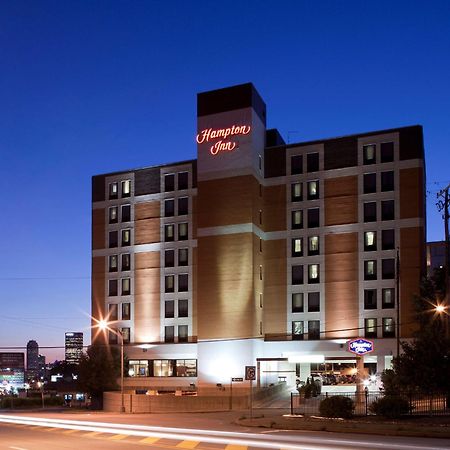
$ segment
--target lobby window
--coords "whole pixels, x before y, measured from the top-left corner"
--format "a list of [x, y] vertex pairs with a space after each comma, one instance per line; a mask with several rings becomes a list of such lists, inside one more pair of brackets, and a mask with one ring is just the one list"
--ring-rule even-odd
[[130, 295], [131, 291], [131, 282], [130, 278], [123, 278], [121, 281], [121, 294], [124, 295]]
[[308, 295], [308, 312], [319, 312], [320, 310], [320, 292], [309, 292]]
[[116, 206], [114, 206], [109, 208], [109, 224], [113, 224], [118, 222], [118, 207]]
[[364, 232], [364, 251], [374, 251], [377, 249], [376, 232], [374, 231], [366, 231], [368, 232]]
[[165, 192], [170, 192], [174, 191], [175, 187], [175, 174], [166, 174], [164, 178], [164, 188]]
[[319, 171], [319, 153], [311, 153], [307, 154], [307, 172], [315, 172]]
[[188, 317], [188, 300], [186, 299], [182, 299], [178, 300], [178, 317]]
[[178, 277], [178, 292], [187, 292], [188, 290], [188, 274], [179, 274]]
[[178, 240], [187, 240], [188, 238], [188, 224], [186, 223], [179, 223], [178, 226]]
[[176, 376], [179, 377], [196, 377], [197, 375], [197, 361], [195, 360], [176, 360]]
[[319, 283], [320, 281], [320, 268], [319, 264], [312, 264], [308, 265], [308, 283], [311, 284]]
[[165, 293], [173, 293], [174, 291], [174, 275], [166, 275], [165, 278]]
[[292, 175], [299, 174], [303, 173], [303, 155], [293, 155], [295, 156], [291, 156], [291, 173]]
[[394, 258], [390, 258], [388, 259], [382, 259], [382, 279], [394, 279], [395, 277], [395, 260]]
[[109, 280], [108, 285], [108, 290], [109, 296], [117, 296], [118, 294], [118, 280], [114, 279], [115, 280]]
[[365, 261], [364, 262], [364, 280], [376, 280], [377, 278], [377, 261], [375, 260], [367, 260]]
[[387, 230], [382, 230], [382, 250], [391, 250], [395, 248], [395, 230], [393, 229], [389, 229]]
[[109, 248], [114, 248], [118, 247], [118, 231], [110, 231], [109, 234]]
[[291, 228], [294, 229], [302, 229], [303, 227], [303, 211], [301, 210], [293, 210], [291, 214]]
[[131, 193], [131, 180], [125, 180], [121, 182], [121, 188], [122, 192], [121, 194], [122, 198], [130, 197]]
[[165, 301], [165, 318], [174, 318], [174, 301], [172, 300], [169, 300]]
[[108, 307], [108, 321], [117, 321], [118, 319], [118, 305], [116, 304], [109, 304]]
[[[165, 342], [174, 342], [174, 326], [165, 326], [165, 339], [164, 337]], [[170, 375], [165, 375], [167, 376], [172, 376]], [[155, 376], [157, 376], [156, 373]], [[165, 376], [164, 375], [160, 375], [163, 376]]]
[[118, 183], [116, 182], [109, 184], [109, 199], [117, 199], [118, 197]]
[[376, 144], [369, 144], [363, 146], [363, 163], [366, 165], [371, 164], [375, 164], [376, 162]]
[[127, 271], [131, 270], [131, 256], [129, 253], [125, 253], [121, 255], [121, 270], [123, 271]]
[[165, 217], [173, 217], [174, 215], [174, 199], [166, 199], [164, 203], [164, 213]]
[[303, 340], [304, 338], [304, 322], [302, 321], [293, 321], [292, 324], [292, 340]]
[[293, 266], [292, 267], [292, 284], [294, 285], [298, 285], [303, 284], [303, 265], [295, 265]]
[[395, 326], [394, 319], [392, 318], [383, 318], [382, 321], [382, 334], [384, 338], [396, 337], [395, 336]]
[[377, 319], [375, 318], [366, 318], [365, 321], [365, 337], [368, 338], [376, 338], [377, 336]]
[[303, 196], [302, 193], [302, 183], [298, 182], [291, 184], [291, 201], [294, 202], [298, 201], [302, 201]]
[[314, 181], [310, 181], [307, 183], [308, 195], [308, 200], [318, 199], [319, 197], [319, 181], [317, 180], [312, 180]]
[[320, 250], [319, 247], [319, 236], [309, 236], [308, 239], [308, 254], [309, 256], [318, 255]]
[[121, 208], [121, 221], [124, 222], [129, 222], [131, 219], [131, 205], [127, 204], [128, 205], [123, 205]]
[[172, 249], [168, 249], [170, 250], [165, 250], [165, 259], [164, 263], [165, 267], [174, 267], [175, 263], [175, 251]]
[[382, 308], [385, 309], [390, 309], [395, 308], [395, 292], [394, 288], [386, 288], [382, 289]]
[[179, 249], [178, 250], [178, 265], [181, 266], [187, 266], [188, 264], [188, 248], [181, 248]]
[[188, 189], [188, 172], [182, 172], [178, 173], [178, 190], [183, 190]]
[[131, 230], [129, 229], [123, 229], [121, 233], [121, 245], [122, 247], [129, 246], [131, 243]]
[[109, 266], [109, 272], [117, 272], [118, 270], [118, 256], [116, 255], [110, 255], [109, 258], [109, 263], [108, 268]]
[[[153, 360], [153, 376], [158, 377], [170, 377], [174, 376], [176, 360]], [[165, 327], [165, 342], [174, 342], [174, 327]], [[169, 329], [172, 328], [172, 330]]]
[[381, 202], [381, 212], [382, 220], [394, 220], [395, 217], [394, 200], [387, 200]]
[[303, 255], [303, 239], [301, 238], [295, 238], [293, 239], [292, 240], [292, 257], [298, 257]]
[[318, 320], [311, 320], [309, 321], [308, 322], [308, 340], [319, 340], [320, 338], [320, 321]]
[[381, 190], [382, 192], [393, 191], [394, 189], [394, 171], [387, 171], [385, 172], [381, 172]]
[[178, 198], [178, 215], [187, 215], [188, 213], [188, 197], [182, 197]]
[[147, 360], [129, 360], [129, 365], [128, 363], [130, 377], [148, 377], [149, 375], [149, 366], [148, 368], [149, 361]]
[[304, 311], [304, 294], [302, 293], [293, 293], [292, 296], [292, 312], [295, 313], [303, 313]]
[[392, 142], [384, 142], [386, 143], [381, 143], [380, 148], [381, 146], [380, 151], [381, 163], [390, 162], [394, 161], [394, 143]]
[[130, 320], [131, 318], [131, 304], [129, 303], [122, 303], [121, 308], [121, 316], [122, 320]]
[[371, 193], [375, 193], [376, 191], [376, 173], [368, 173], [363, 175], [363, 193], [366, 194]]
[[365, 289], [364, 292], [364, 309], [370, 310], [372, 309], [376, 309], [377, 307], [377, 293], [376, 289]]
[[312, 209], [308, 209], [308, 219], [307, 217], [308, 223], [308, 228], [315, 228], [319, 227], [319, 208], [310, 208]]
[[376, 202], [365, 202], [363, 206], [364, 220], [364, 222], [374, 222], [377, 220], [376, 209]]
[[178, 328], [178, 342], [188, 342], [188, 326], [186, 325], [179, 325]]
[[174, 224], [168, 224], [166, 225], [165, 226], [165, 234], [164, 239], [165, 237], [165, 242], [169, 242], [174, 241]]

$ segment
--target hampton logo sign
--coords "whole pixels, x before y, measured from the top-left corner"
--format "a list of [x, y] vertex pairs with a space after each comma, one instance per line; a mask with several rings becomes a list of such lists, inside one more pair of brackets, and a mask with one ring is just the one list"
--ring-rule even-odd
[[367, 340], [365, 339], [360, 338], [352, 340], [348, 343], [348, 351], [358, 355], [363, 355], [372, 352], [374, 349], [374, 345], [372, 341]]
[[196, 140], [198, 144], [213, 142], [215, 143], [210, 148], [210, 153], [215, 156], [221, 151], [232, 151], [237, 148], [238, 144], [235, 140], [231, 139], [231, 137], [239, 135], [245, 135], [249, 134], [251, 130], [251, 126], [243, 125], [234, 125], [230, 128], [218, 129], [209, 128], [203, 130], [197, 135]]

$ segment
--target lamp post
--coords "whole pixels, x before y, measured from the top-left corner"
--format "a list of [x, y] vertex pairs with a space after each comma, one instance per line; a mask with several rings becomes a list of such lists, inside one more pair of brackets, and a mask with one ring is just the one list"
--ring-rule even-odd
[[45, 408], [44, 401], [44, 396], [43, 385], [44, 383], [40, 381], [39, 380], [37, 384], [40, 389], [41, 393], [42, 408], [44, 409]]

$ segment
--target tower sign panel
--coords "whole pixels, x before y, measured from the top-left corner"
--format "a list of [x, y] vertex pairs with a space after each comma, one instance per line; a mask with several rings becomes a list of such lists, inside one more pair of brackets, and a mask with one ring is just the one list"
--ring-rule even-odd
[[197, 135], [196, 140], [198, 144], [208, 143], [210, 142], [214, 144], [210, 148], [210, 153], [215, 156], [221, 151], [231, 151], [238, 147], [238, 143], [231, 137], [241, 135], [246, 135], [250, 133], [251, 129], [251, 125], [234, 125], [231, 127], [219, 129], [208, 128], [203, 130]]

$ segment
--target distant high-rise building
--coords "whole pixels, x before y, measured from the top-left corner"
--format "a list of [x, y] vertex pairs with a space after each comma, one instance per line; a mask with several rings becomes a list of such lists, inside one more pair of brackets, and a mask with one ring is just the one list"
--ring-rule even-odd
[[39, 348], [38, 343], [34, 340], [30, 340], [27, 344], [27, 359], [26, 363], [27, 375], [27, 379], [30, 380], [38, 376], [39, 368]]
[[429, 276], [432, 275], [435, 269], [441, 269], [445, 267], [446, 246], [445, 241], [438, 241], [434, 242], [427, 242], [427, 271]]
[[65, 359], [67, 363], [74, 364], [79, 364], [83, 351], [83, 332], [65, 332]]
[[46, 360], [45, 355], [39, 355], [38, 359], [39, 361], [39, 369], [38, 374], [40, 379], [44, 379], [46, 374]]
[[10, 390], [11, 388], [16, 389], [24, 387], [25, 375], [24, 353], [14, 352], [0, 352], [0, 385], [3, 389]]

